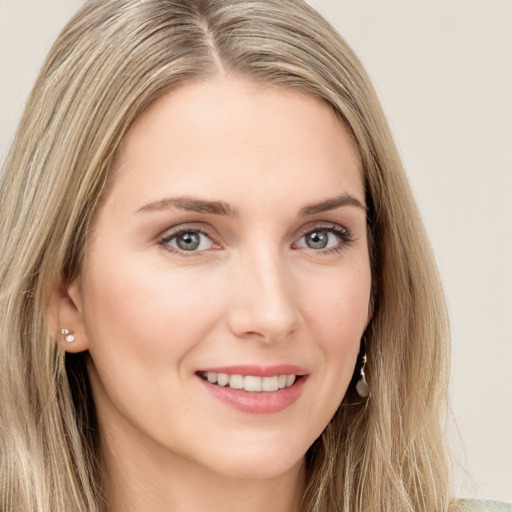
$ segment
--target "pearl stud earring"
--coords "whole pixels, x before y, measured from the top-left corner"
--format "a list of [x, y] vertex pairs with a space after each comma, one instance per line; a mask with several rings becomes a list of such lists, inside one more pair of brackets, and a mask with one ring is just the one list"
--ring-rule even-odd
[[66, 342], [71, 343], [74, 341], [75, 341], [75, 337], [73, 335], [71, 330], [63, 328], [63, 329], [60, 330], [60, 334], [65, 337], [64, 338]]

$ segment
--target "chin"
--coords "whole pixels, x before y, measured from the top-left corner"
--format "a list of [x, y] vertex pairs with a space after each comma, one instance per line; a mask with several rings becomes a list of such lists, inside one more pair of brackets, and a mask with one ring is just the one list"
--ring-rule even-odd
[[264, 457], [254, 457], [254, 459], [236, 460], [227, 460], [222, 466], [217, 468], [216, 472], [228, 478], [250, 480], [269, 480], [276, 479], [291, 474], [298, 474], [304, 462], [304, 454], [297, 458], [282, 459], [274, 455], [267, 455]]
[[210, 464], [206, 463], [214, 472], [230, 478], [247, 479], [273, 479], [291, 473], [297, 473], [304, 462], [305, 454], [310, 444], [291, 439], [289, 435], [281, 436], [271, 440], [262, 438], [238, 442], [234, 440], [223, 448], [220, 452], [216, 451], [210, 459]]

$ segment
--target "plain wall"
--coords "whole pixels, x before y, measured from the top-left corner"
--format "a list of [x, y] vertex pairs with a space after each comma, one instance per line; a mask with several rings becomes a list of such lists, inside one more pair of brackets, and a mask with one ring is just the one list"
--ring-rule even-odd
[[[451, 314], [453, 338], [453, 374], [451, 390], [453, 409], [463, 442], [459, 442], [455, 427], [449, 432], [459, 466], [455, 466], [455, 492], [458, 496], [481, 497], [512, 501], [512, 338], [510, 322], [512, 309], [512, 0], [385, 0], [311, 0], [353, 46], [372, 76], [397, 140], [438, 259]], [[0, 161], [4, 159], [27, 95], [51, 43], [74, 10], [82, 3], [78, 0], [0, 0]]]

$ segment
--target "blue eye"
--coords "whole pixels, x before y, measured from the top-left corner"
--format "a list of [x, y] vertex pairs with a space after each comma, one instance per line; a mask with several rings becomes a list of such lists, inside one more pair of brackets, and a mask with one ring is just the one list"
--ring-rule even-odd
[[200, 251], [209, 249], [215, 246], [213, 242], [206, 234], [196, 230], [182, 230], [162, 240], [162, 245], [169, 246], [177, 251], [190, 252]]
[[302, 236], [295, 245], [297, 247], [307, 248], [316, 251], [325, 251], [341, 249], [344, 245], [348, 245], [352, 240], [348, 232], [342, 228], [336, 227], [320, 227], [309, 231]]
[[309, 248], [316, 249], [323, 249], [328, 248], [330, 242], [332, 242], [333, 237], [335, 243], [337, 242], [336, 238], [333, 234], [325, 230], [316, 230], [305, 235], [305, 243]]

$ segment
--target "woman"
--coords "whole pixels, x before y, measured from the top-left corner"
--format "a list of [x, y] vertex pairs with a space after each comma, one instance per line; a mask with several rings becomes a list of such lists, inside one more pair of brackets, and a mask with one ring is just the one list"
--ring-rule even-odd
[[445, 409], [448, 356], [447, 323], [441, 288], [427, 242], [384, 116], [368, 79], [352, 51], [317, 13], [299, 1], [115, 1], [89, 1], [66, 27], [50, 53], [34, 89], [2, 173], [0, 236], [4, 244], [1, 268], [1, 330], [2, 510], [78, 511], [235, 509], [288, 511], [455, 510], [459, 505], [452, 499], [440, 419]]

